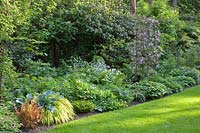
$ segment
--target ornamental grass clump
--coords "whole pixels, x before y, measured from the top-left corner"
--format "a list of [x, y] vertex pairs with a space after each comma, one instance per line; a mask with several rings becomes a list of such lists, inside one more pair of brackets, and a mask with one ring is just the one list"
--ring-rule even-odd
[[67, 122], [71, 120], [73, 120], [74, 115], [73, 107], [70, 102], [58, 93], [56, 93], [52, 91], [47, 91], [38, 96], [37, 100], [38, 104], [42, 107], [42, 124], [46, 125], [50, 125], [63, 123]]

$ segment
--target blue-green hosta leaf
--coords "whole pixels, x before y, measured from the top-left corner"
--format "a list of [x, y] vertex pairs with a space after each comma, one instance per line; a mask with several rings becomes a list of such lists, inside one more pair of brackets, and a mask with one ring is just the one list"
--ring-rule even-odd
[[31, 94], [27, 94], [26, 97], [27, 98], [30, 100], [33, 99], [33, 95]]
[[61, 98], [61, 99], [65, 97], [61, 95], [58, 97]]
[[44, 91], [43, 95], [46, 96], [56, 93], [55, 92], [50, 90], [45, 92]]
[[47, 106], [47, 109], [51, 112], [53, 113], [55, 111], [56, 107], [54, 106]]
[[16, 101], [16, 103], [23, 104], [24, 103], [24, 99], [22, 98], [17, 98]]
[[50, 98], [51, 103], [52, 102], [56, 102], [58, 100], [55, 98]]

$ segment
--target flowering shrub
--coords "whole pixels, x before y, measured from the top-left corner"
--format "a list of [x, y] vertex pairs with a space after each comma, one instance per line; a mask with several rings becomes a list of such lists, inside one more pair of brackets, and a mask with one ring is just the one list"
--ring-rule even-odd
[[136, 23], [134, 24], [139, 25], [133, 30], [134, 32], [135, 38], [134, 42], [131, 42], [129, 48], [129, 53], [131, 57], [132, 61], [131, 63], [132, 65], [132, 70], [135, 75], [136, 76], [140, 76], [138, 77], [142, 78], [148, 75], [151, 69], [154, 69], [156, 65], [161, 54], [159, 46], [158, 46], [160, 34], [159, 29], [158, 31], [159, 22], [153, 19], [147, 18], [145, 19], [141, 19], [140, 21], [136, 21]]

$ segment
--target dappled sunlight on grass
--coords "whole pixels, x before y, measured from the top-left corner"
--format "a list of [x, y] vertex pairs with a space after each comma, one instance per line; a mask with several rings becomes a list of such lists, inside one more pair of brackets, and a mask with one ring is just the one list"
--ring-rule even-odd
[[171, 132], [178, 133], [190, 133], [188, 132], [195, 133], [200, 132], [200, 86], [187, 90], [181, 93], [170, 96], [162, 99], [149, 102], [118, 111], [115, 111], [97, 115], [70, 122], [69, 124], [65, 124], [60, 126], [58, 126], [54, 129], [49, 131], [51, 133], [62, 133], [66, 132], [75, 133], [73, 132], [80, 133], [78, 132], [85, 133], [109, 133], [114, 132], [112, 133], [144, 132], [148, 132], [156, 133], [154, 132], [173, 133]]

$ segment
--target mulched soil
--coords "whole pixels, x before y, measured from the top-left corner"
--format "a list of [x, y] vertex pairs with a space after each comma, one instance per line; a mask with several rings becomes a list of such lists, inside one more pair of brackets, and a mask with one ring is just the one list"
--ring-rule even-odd
[[46, 131], [54, 127], [55, 126], [39, 126], [35, 129], [22, 129], [22, 133], [38, 133], [42, 131]]

